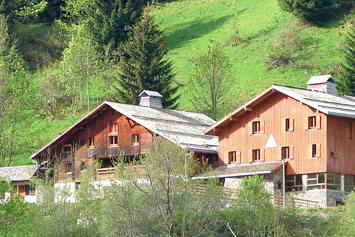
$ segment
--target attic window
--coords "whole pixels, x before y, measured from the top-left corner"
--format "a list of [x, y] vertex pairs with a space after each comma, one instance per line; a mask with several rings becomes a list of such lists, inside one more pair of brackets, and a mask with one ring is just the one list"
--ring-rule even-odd
[[259, 134], [261, 130], [260, 129], [260, 121], [254, 121], [252, 124], [253, 134]]
[[116, 123], [110, 123], [110, 133], [118, 133], [118, 124]]
[[308, 128], [311, 129], [317, 128], [316, 120], [316, 116], [311, 116], [309, 117], [308, 118]]
[[63, 145], [62, 148], [62, 153], [65, 154], [70, 154], [71, 152], [71, 145], [69, 144], [65, 144], [67, 145]]
[[139, 134], [133, 134], [132, 137], [132, 145], [139, 145]]

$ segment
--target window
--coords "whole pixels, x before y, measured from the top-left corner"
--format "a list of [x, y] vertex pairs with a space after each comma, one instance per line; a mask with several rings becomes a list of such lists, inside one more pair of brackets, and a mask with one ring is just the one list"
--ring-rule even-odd
[[228, 163], [231, 164], [236, 162], [236, 151], [232, 151], [230, 152], [229, 153], [229, 159]]
[[336, 174], [334, 174], [328, 173], [327, 176], [327, 189], [341, 191], [341, 182], [340, 175]]
[[260, 149], [253, 149], [252, 152], [253, 161], [260, 161]]
[[312, 116], [308, 117], [308, 127], [309, 129], [316, 128], [316, 116]]
[[25, 185], [25, 195], [35, 195], [35, 188], [31, 185]]
[[72, 169], [72, 164], [70, 163], [66, 163], [65, 166], [65, 173], [71, 173]]
[[118, 124], [116, 123], [110, 123], [110, 133], [118, 133]]
[[255, 134], [259, 134], [261, 130], [260, 129], [260, 121], [256, 121], [252, 122], [252, 133]]
[[284, 132], [290, 132], [294, 130], [294, 119], [288, 118], [284, 118], [283, 120], [282, 118], [281, 125], [281, 131]]
[[117, 146], [118, 144], [118, 136], [109, 136], [110, 144], [110, 146]]
[[285, 187], [286, 191], [302, 191], [303, 189], [302, 179], [302, 175], [286, 175], [285, 178], [285, 183], [286, 183]]
[[355, 187], [355, 176], [344, 175], [344, 190], [345, 192], [349, 192], [353, 191], [353, 190]]
[[312, 158], [317, 157], [317, 145], [316, 144], [312, 144]]
[[282, 147], [282, 153], [281, 151], [282, 155], [282, 159], [289, 159], [290, 157], [290, 147], [286, 146], [287, 147]]
[[88, 146], [89, 148], [93, 148], [94, 146], [94, 138], [93, 137], [89, 137], [88, 140]]
[[352, 140], [352, 121], [349, 121], [345, 123], [345, 127], [346, 131], [345, 132], [347, 141], [348, 140]]
[[139, 134], [133, 134], [132, 137], [132, 145], [139, 145]]
[[67, 154], [71, 153], [71, 145], [69, 144], [65, 144], [67, 145], [63, 145], [62, 148], [62, 152], [63, 154]]
[[307, 190], [321, 189], [325, 189], [325, 174], [323, 173], [320, 173], [316, 174], [308, 174], [307, 177]]

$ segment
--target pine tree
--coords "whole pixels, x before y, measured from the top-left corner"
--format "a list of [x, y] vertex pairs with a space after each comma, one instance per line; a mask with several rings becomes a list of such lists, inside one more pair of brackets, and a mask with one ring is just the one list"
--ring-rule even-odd
[[351, 28], [348, 33], [346, 37], [345, 54], [345, 63], [341, 64], [340, 79], [338, 85], [338, 90], [340, 94], [355, 96], [355, 23], [353, 23]]
[[141, 20], [133, 27], [133, 31], [126, 42], [123, 46], [117, 81], [112, 86], [111, 91], [113, 99], [119, 102], [137, 104], [139, 93], [144, 90], [151, 90], [159, 92], [163, 96], [162, 103], [165, 108], [172, 108], [176, 107], [176, 103], [178, 96], [172, 97], [178, 88], [172, 85], [174, 75], [172, 71], [172, 64], [165, 58], [167, 51], [163, 49], [165, 44], [162, 38], [162, 32], [157, 29], [157, 25], [154, 24], [152, 17], [146, 14], [145, 13]]

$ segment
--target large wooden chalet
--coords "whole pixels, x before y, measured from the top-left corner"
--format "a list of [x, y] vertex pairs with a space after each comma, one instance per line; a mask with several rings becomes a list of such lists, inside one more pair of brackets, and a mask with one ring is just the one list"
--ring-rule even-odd
[[[297, 197], [317, 201], [324, 206], [330, 206], [342, 201], [346, 193], [351, 191], [355, 186], [355, 97], [338, 95], [333, 78], [329, 75], [312, 77], [309, 81], [307, 89], [303, 89], [274, 85], [269, 88], [207, 129], [206, 135], [219, 135], [219, 166], [216, 170], [218, 177], [225, 180], [225, 186], [236, 187], [240, 177], [255, 174], [265, 175], [272, 192], [281, 191], [284, 183], [286, 191]], [[283, 182], [282, 169], [285, 163], [285, 180]]]
[[141, 99], [139, 105], [134, 105], [109, 102], [103, 103], [48, 144], [30, 157], [40, 165], [51, 164], [47, 167], [54, 167], [53, 177], [55, 177], [55, 185], [59, 186], [70, 183], [74, 188], [77, 183], [80, 183], [81, 173], [85, 166], [92, 166], [95, 161], [100, 161], [101, 165], [98, 169], [98, 180], [108, 182], [114, 169], [111, 161], [120, 156], [124, 156], [124, 161], [129, 162], [135, 159], [139, 159], [140, 155], [149, 151], [156, 136], [162, 137], [179, 145], [186, 150], [195, 152], [195, 158], [208, 159], [212, 162], [217, 162], [218, 137], [203, 134], [205, 130], [216, 122], [207, 116], [200, 113], [189, 112], [166, 109], [162, 107], [161, 94], [151, 91], [144, 91], [139, 95]]

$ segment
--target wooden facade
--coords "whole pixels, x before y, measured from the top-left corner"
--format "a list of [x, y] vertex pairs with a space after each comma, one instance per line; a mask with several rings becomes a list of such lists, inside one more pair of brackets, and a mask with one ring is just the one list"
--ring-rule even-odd
[[[79, 128], [65, 140], [55, 146], [56, 153], [56, 157], [64, 157], [57, 166], [56, 182], [66, 182], [73, 181], [74, 171], [76, 182], [80, 181], [81, 171], [87, 166], [93, 166], [95, 161], [101, 162], [101, 166], [98, 170], [98, 174], [104, 174], [99, 176], [99, 179], [106, 179], [110, 177], [110, 171], [112, 171], [112, 161], [119, 156], [125, 156], [124, 161], [131, 161], [134, 159], [138, 159], [140, 154], [148, 152], [153, 142], [153, 134], [141, 125], [136, 123], [130, 119], [109, 107], [107, 107], [101, 110], [84, 124], [81, 124]], [[66, 155], [64, 148], [67, 146], [71, 147]], [[76, 159], [73, 158], [73, 154], [76, 154]], [[71, 163], [75, 160], [75, 166]]]
[[[290, 175], [297, 174], [324, 173], [328, 172], [352, 175], [355, 175], [355, 145], [354, 141], [355, 131], [354, 129], [355, 119], [344, 118], [335, 116], [329, 116], [282, 93], [274, 92], [273, 93], [239, 116], [235, 116], [222, 126], [216, 127], [215, 132], [219, 137], [219, 165], [225, 165], [232, 163], [249, 164], [255, 162], [266, 162], [282, 160], [284, 148], [288, 148], [286, 174]], [[276, 142], [276, 147], [265, 147], [271, 135]], [[258, 132], [253, 133], [253, 122], [259, 122], [260, 126]], [[253, 161], [253, 150], [260, 150], [259, 159]], [[231, 161], [231, 156], [233, 159], [235, 151], [235, 161]]]

